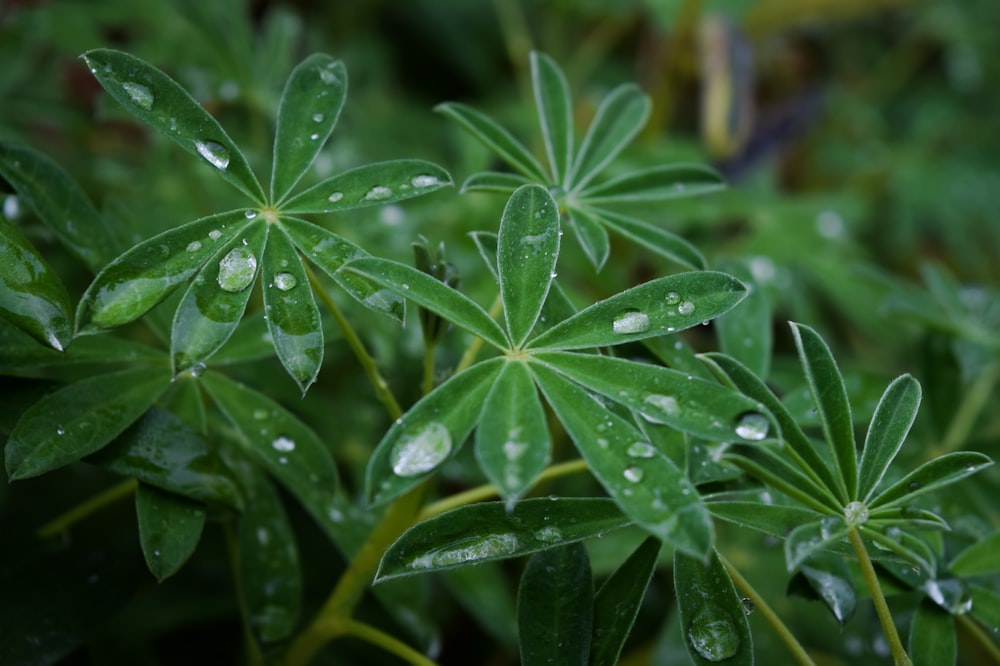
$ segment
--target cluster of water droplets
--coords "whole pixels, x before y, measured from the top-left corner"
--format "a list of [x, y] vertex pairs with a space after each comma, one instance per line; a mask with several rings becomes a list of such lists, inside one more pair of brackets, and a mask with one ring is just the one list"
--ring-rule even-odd
[[[651, 326], [650, 314], [636, 308], [629, 308], [618, 314], [613, 320], [612, 329], [615, 334], [622, 335], [627, 335], [647, 332]], [[663, 304], [667, 306], [664, 314], [668, 317], [679, 316], [687, 317], [695, 314], [696, 306], [692, 301], [684, 299], [679, 293], [672, 291], [664, 295]], [[674, 332], [678, 327], [668, 326], [666, 332]]]
[[423, 570], [457, 565], [487, 559], [499, 558], [516, 552], [522, 546], [519, 538], [514, 533], [495, 533], [473, 537], [458, 545], [429, 551], [411, 560], [408, 565], [411, 569]]

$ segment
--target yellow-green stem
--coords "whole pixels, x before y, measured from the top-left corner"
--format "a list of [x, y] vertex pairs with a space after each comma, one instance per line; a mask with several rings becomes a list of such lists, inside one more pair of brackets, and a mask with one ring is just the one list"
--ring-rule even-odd
[[434, 662], [421, 653], [405, 643], [392, 636], [364, 623], [349, 619], [344, 622], [341, 628], [342, 635], [352, 635], [368, 642], [396, 655], [415, 666], [436, 666]]
[[384, 406], [392, 419], [396, 419], [402, 417], [402, 411], [390, 390], [388, 384], [379, 372], [374, 360], [364, 346], [353, 327], [347, 320], [320, 280], [309, 267], [305, 266], [309, 280], [314, 292], [333, 316], [345, 339], [359, 361], [375, 391], [377, 398]]
[[422, 394], [427, 395], [433, 390], [434, 386], [435, 360], [435, 353], [436, 345], [432, 342], [425, 340], [424, 345], [424, 357], [422, 387]]
[[134, 493], [138, 483], [136, 479], [132, 478], [115, 485], [79, 504], [39, 528], [37, 533], [39, 537], [46, 538], [54, 536], [68, 529], [76, 523], [86, 518], [97, 511], [117, 501]]
[[1000, 378], [1000, 363], [995, 362], [985, 367], [971, 386], [956, 410], [948, 429], [940, 446], [940, 454], [948, 453], [957, 449], [967, 440], [976, 420], [984, 408], [995, 385]]
[[815, 666], [815, 663], [788, 628], [765, 600], [742, 575], [730, 561], [720, 554], [720, 559], [738, 590], [753, 602], [755, 611], [760, 614], [784, 643], [798, 663], [804, 666]]
[[1000, 647], [980, 625], [968, 614], [963, 614], [955, 616], [957, 620], [966, 631], [973, 636], [980, 645], [993, 659], [995, 663], [1000, 664]]
[[890, 611], [878, 580], [877, 574], [859, 533], [856, 527], [852, 526], [848, 533], [851, 544], [859, 560], [861, 571], [871, 594], [877, 615], [881, 623], [896, 666], [912, 666], [912, 663], [901, 641]]

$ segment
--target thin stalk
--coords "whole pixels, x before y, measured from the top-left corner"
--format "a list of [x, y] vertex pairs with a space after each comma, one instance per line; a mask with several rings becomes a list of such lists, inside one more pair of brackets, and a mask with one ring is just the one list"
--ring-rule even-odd
[[1000, 648], [984, 629], [968, 614], [962, 614], [955, 616], [958, 621], [967, 632], [971, 634], [980, 645], [993, 659], [998, 664], [1000, 664]]
[[871, 594], [875, 609], [881, 623], [896, 666], [912, 666], [912, 662], [906, 652], [900, 638], [878, 580], [876, 572], [859, 533], [855, 526], [851, 526], [848, 535], [860, 564], [861, 571]]
[[436, 666], [435, 662], [405, 643], [386, 633], [364, 623], [354, 620], [348, 620], [343, 623], [342, 631], [343, 635], [352, 635], [380, 647], [386, 651], [391, 653], [416, 666]]
[[425, 337], [424, 346], [423, 373], [422, 384], [422, 394], [427, 395], [433, 390], [434, 386], [435, 360], [435, 354], [436, 344], [432, 341], [428, 341]]
[[974, 381], [955, 412], [940, 447], [941, 453], [948, 453], [957, 449], [966, 441], [976, 421], [986, 404], [991, 393], [1000, 377], [1000, 363], [994, 362], [987, 366]]
[[60, 534], [97, 511], [117, 501], [134, 493], [138, 483], [136, 479], [132, 478], [115, 485], [79, 504], [39, 528], [36, 534], [41, 538], [47, 538]]
[[377, 399], [383, 404], [391, 418], [395, 420], [401, 417], [403, 413], [384, 378], [380, 374], [374, 360], [364, 346], [353, 327], [347, 320], [322, 283], [309, 266], [304, 266], [312, 289], [332, 315], [344, 335], [345, 339], [359, 361], [375, 391]]
[[[484, 343], [482, 339], [478, 337], [474, 337], [469, 344], [455, 369], [455, 374], [459, 373], [471, 366]], [[499, 293], [490, 308], [489, 315], [496, 320], [502, 309], [502, 301]]]
[[786, 646], [798, 663], [804, 666], [816, 666], [816, 664], [788, 628], [765, 600], [742, 575], [731, 562], [719, 553], [720, 560], [733, 580], [736, 587], [753, 602], [755, 611], [759, 612]]

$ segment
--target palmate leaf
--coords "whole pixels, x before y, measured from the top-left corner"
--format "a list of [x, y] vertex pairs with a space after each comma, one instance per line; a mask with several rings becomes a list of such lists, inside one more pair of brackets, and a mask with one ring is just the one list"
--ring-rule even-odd
[[752, 446], [734, 447], [725, 451], [724, 459], [765, 483], [820, 513], [840, 512], [842, 505], [829, 489], [808, 476], [798, 467], [793, 465], [788, 459], [785, 449], [775, 446], [768, 442], [762, 442]]
[[501, 502], [486, 502], [463, 506], [421, 522], [404, 532], [386, 551], [381, 560], [376, 578], [376, 583], [396, 577], [444, 570], [494, 560], [517, 557], [594, 537], [629, 524], [630, 520], [613, 501], [605, 498], [534, 498], [518, 501], [512, 508]]
[[568, 84], [562, 71], [553, 59], [546, 55], [534, 50], [530, 55], [530, 64], [533, 89], [542, 133], [555, 182], [565, 187], [574, 149], [573, 140], [572, 105]]
[[242, 152], [214, 118], [176, 82], [157, 68], [132, 55], [109, 49], [94, 49], [83, 54], [83, 58], [91, 72], [109, 94], [128, 111], [179, 145], [185, 150], [205, 160], [226, 180], [259, 204], [266, 202], [265, 193]]
[[622, 84], [610, 92], [602, 101], [576, 156], [570, 176], [566, 179], [568, 189], [578, 193], [619, 154], [643, 128], [648, 120], [651, 104], [647, 96], [634, 84]]
[[193, 553], [199, 542], [206, 519], [205, 505], [191, 499], [140, 483], [136, 491], [135, 502], [141, 549], [148, 568], [160, 583], [178, 571]]
[[920, 383], [910, 375], [903, 375], [892, 382], [885, 391], [873, 415], [865, 442], [859, 468], [859, 480], [858, 495], [865, 503], [869, 500], [900, 449], [916, 417], [921, 398]]
[[570, 664], [584, 664], [588, 662], [593, 619], [594, 592], [589, 557], [586, 549], [582, 544], [574, 543], [536, 553], [528, 562], [521, 579], [518, 596], [518, 619], [521, 665], [526, 666], [540, 666], [557, 663]]
[[313, 54], [297, 65], [288, 78], [279, 104], [274, 149], [271, 185], [271, 201], [280, 203], [312, 164], [336, 125], [346, 97], [347, 89], [347, 73], [343, 64], [324, 54]]
[[42, 343], [58, 351], [63, 351], [69, 344], [72, 338], [72, 318], [68, 294], [63, 283], [37, 250], [31, 244], [12, 224], [0, 217], [0, 255], [4, 258], [0, 268], [0, 317], [4, 318]]

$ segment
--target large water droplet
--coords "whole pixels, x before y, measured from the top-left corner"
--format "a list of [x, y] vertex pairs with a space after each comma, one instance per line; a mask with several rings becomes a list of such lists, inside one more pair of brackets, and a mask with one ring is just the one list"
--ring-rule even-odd
[[746, 412], [740, 416], [735, 427], [735, 431], [736, 435], [743, 439], [754, 441], [758, 441], [762, 440], [767, 436], [769, 429], [769, 421], [764, 415], [757, 412]]
[[651, 458], [655, 456], [656, 449], [650, 443], [639, 441], [630, 444], [626, 451], [627, 455], [634, 458]]
[[392, 191], [389, 187], [383, 186], [374, 186], [368, 191], [364, 197], [364, 200], [374, 201], [387, 199], [392, 196]]
[[943, 579], [931, 579], [926, 581], [924, 588], [931, 600], [953, 615], [961, 615], [971, 611], [973, 601], [965, 584], [959, 578], [945, 578]]
[[229, 292], [235, 293], [245, 290], [253, 281], [257, 266], [257, 260], [253, 253], [246, 247], [240, 246], [233, 249], [220, 260], [217, 281], [220, 287]]
[[669, 292], [665, 297], [665, 303], [670, 306], [677, 305], [681, 300], [681, 296], [676, 292]]
[[416, 188], [425, 188], [440, 185], [441, 181], [435, 176], [427, 174], [421, 174], [411, 179], [412, 186]]
[[195, 146], [198, 153], [213, 166], [220, 170], [224, 170], [228, 167], [230, 160], [230, 156], [228, 150], [222, 145], [213, 141], [196, 141]]
[[692, 314], [695, 310], [695, 304], [689, 301], [684, 301], [677, 306], [677, 310], [680, 315], [688, 315]]
[[295, 442], [289, 438], [284, 436], [280, 436], [272, 441], [272, 446], [276, 451], [287, 452], [293, 451], [295, 448]]
[[540, 529], [534, 533], [534, 537], [538, 540], [544, 543], [557, 543], [563, 540], [563, 535], [560, 529], [552, 526], [548, 526]]
[[853, 501], [844, 507], [844, 517], [849, 525], [860, 525], [868, 521], [869, 513], [868, 507], [863, 503], [858, 501]]
[[275, 275], [274, 278], [274, 286], [283, 291], [288, 291], [297, 286], [297, 280], [295, 276], [290, 273], [283, 272]]
[[332, 203], [336, 203], [344, 198], [343, 192], [336, 191], [332, 193], [328, 196], [328, 200]]
[[520, 548], [520, 542], [516, 535], [511, 533], [500, 533], [471, 538], [460, 546], [430, 551], [412, 560], [409, 564], [410, 569], [427, 569], [455, 565], [490, 558], [497, 558], [512, 554]]
[[[645, 397], [643, 402], [652, 407], [669, 416], [673, 416], [679, 413], [679, 406], [676, 397], [659, 394], [650, 394]], [[647, 419], [651, 419], [656, 422], [662, 422], [654, 415], [652, 416], [644, 413]]]
[[322, 82], [329, 85], [337, 82], [338, 78], [334, 71], [329, 67], [333, 66], [331, 65], [326, 68], [320, 69], [320, 77]]
[[314, 113], [311, 117], [313, 121], [314, 122], [318, 123], [322, 122], [324, 118], [324, 114], [322, 113]]
[[625, 468], [623, 475], [626, 480], [633, 483], [638, 483], [644, 478], [644, 472], [639, 466], [632, 465]]
[[396, 444], [391, 453], [391, 462], [393, 471], [397, 476], [408, 477], [416, 476], [434, 469], [449, 456], [452, 448], [452, 440], [449, 432], [445, 426], [437, 422], [431, 422], [420, 432], [411, 436], [405, 436]]
[[626, 334], [641, 333], [647, 331], [650, 327], [649, 316], [642, 312], [637, 310], [629, 310], [618, 315], [613, 322], [613, 332], [616, 334]]
[[214, 240], [218, 240], [221, 236], [221, 231], [217, 229], [214, 229], [210, 231], [208, 235], [210, 239]]
[[22, 210], [19, 198], [15, 195], [8, 195], [3, 202], [2, 210], [3, 214], [7, 219], [12, 221], [18, 219], [21, 215]]
[[186, 252], [195, 252], [201, 249], [202, 245], [199, 241], [196, 240], [189, 243], [186, 247]]
[[718, 662], [731, 657], [737, 653], [740, 645], [740, 638], [731, 617], [723, 610], [713, 605], [709, 605], [699, 611], [692, 620], [688, 630], [688, 639], [691, 645], [700, 656], [709, 661]]
[[148, 111], [152, 109], [154, 98], [153, 94], [150, 88], [141, 84], [133, 82], [124, 82], [122, 87], [131, 100], [138, 106], [143, 109]]

